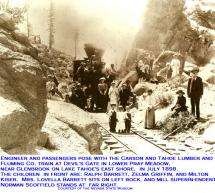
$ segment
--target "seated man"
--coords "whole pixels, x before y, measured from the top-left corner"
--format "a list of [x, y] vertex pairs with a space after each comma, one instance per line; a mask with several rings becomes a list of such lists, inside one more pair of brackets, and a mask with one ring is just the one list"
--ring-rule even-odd
[[52, 98], [50, 97], [53, 96], [56, 94], [58, 94], [63, 100], [63, 96], [62, 93], [58, 90], [58, 86], [59, 84], [55, 76], [53, 75], [48, 75], [48, 79], [46, 83], [47, 92], [48, 96], [48, 98]]
[[178, 96], [177, 101], [175, 106], [170, 109], [173, 111], [175, 111], [172, 116], [174, 117], [179, 115], [179, 112], [183, 112], [187, 111], [186, 100], [186, 98], [182, 95], [186, 94], [181, 90], [179, 90], [175, 93], [179, 95]]

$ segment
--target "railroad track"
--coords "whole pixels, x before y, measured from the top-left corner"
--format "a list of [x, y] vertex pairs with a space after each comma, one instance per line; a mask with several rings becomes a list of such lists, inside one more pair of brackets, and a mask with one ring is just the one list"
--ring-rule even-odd
[[105, 144], [106, 144], [105, 148], [109, 148], [110, 151], [113, 151], [114, 154], [118, 154], [125, 153], [130, 154], [137, 155], [137, 153], [121, 140], [115, 135], [109, 131], [97, 121], [97, 123], [101, 126], [102, 130], [102, 136]]
[[[173, 154], [166, 149], [162, 147], [162, 144], [159, 145], [155, 143], [156, 141], [157, 140], [153, 140], [153, 138], [151, 138], [152, 140], [151, 141], [149, 136], [148, 139], [146, 136], [145, 138], [145, 133], [141, 131], [135, 131], [131, 129], [131, 132], [143, 139], [150, 143], [156, 147], [160, 149], [166, 153], [170, 155], [171, 155]], [[163, 144], [164, 146], [166, 145], [164, 144]]]
[[142, 154], [153, 155], [159, 155], [163, 154], [170, 155], [180, 155], [182, 151], [183, 153], [185, 150], [183, 149], [179, 150], [171, 147], [168, 147], [168, 143], [165, 141], [160, 139], [158, 140], [153, 137], [154, 136], [149, 136], [143, 131], [137, 130], [133, 127], [131, 130], [130, 134], [115, 133], [111, 133], [109, 130], [108, 116], [104, 113], [92, 113], [91, 116], [101, 127], [102, 134], [104, 142], [103, 147], [103, 153], [106, 154], [106, 152], [110, 154], [127, 154], [138, 155]]

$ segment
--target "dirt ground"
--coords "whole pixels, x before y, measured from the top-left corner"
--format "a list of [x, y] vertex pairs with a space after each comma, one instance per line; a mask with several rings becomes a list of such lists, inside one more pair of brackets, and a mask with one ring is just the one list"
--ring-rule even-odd
[[[205, 121], [201, 122], [197, 122], [197, 123], [194, 127], [171, 136], [167, 139], [163, 141], [164, 135], [163, 131], [159, 130], [152, 130], [144, 129], [144, 116], [145, 110], [139, 111], [135, 111], [133, 119], [133, 126], [136, 130], [140, 131], [144, 131], [148, 136], [152, 136], [153, 138], [166, 144], [167, 149], [175, 150], [179, 149], [182, 154], [215, 154], [215, 124], [214, 126], [215, 120], [215, 105], [214, 103], [215, 99], [214, 90], [215, 86], [211, 86], [204, 90], [204, 94], [201, 100], [200, 104], [201, 116]], [[165, 116], [167, 114], [171, 111], [171, 104], [169, 107], [162, 109], [156, 111], [155, 114], [156, 118], [156, 122], [162, 120]], [[187, 105], [190, 111], [190, 102], [187, 97]], [[210, 144], [205, 142], [210, 141]]]

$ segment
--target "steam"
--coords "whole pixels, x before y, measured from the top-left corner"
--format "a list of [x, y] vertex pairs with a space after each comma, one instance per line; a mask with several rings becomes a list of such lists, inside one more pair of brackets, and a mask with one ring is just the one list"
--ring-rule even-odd
[[[54, 0], [55, 6], [56, 30], [54, 47], [74, 56], [74, 34], [78, 32], [78, 43], [77, 58], [81, 59], [86, 56], [83, 47], [85, 43], [92, 43], [96, 46], [105, 49], [104, 60], [107, 64], [114, 63], [120, 64], [130, 48], [132, 43], [141, 23], [142, 15], [145, 5], [145, 0], [71, 0]], [[40, 35], [43, 42], [48, 44], [48, 35], [47, 31], [48, 27], [47, 23], [48, 21], [47, 17], [49, 6], [49, 1], [39, 0], [36, 1], [30, 0], [30, 21], [33, 27], [33, 33]]]

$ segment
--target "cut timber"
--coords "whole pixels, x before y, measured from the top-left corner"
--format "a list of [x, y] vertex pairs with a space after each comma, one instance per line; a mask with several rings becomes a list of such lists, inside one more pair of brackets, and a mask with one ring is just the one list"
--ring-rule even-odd
[[181, 127], [178, 128], [174, 130], [170, 133], [163, 137], [164, 141], [166, 139], [181, 129]]
[[109, 146], [110, 151], [111, 150], [120, 149], [124, 148], [121, 146]]
[[108, 141], [104, 141], [107, 145], [111, 145], [119, 143], [116, 141], [110, 140]]

